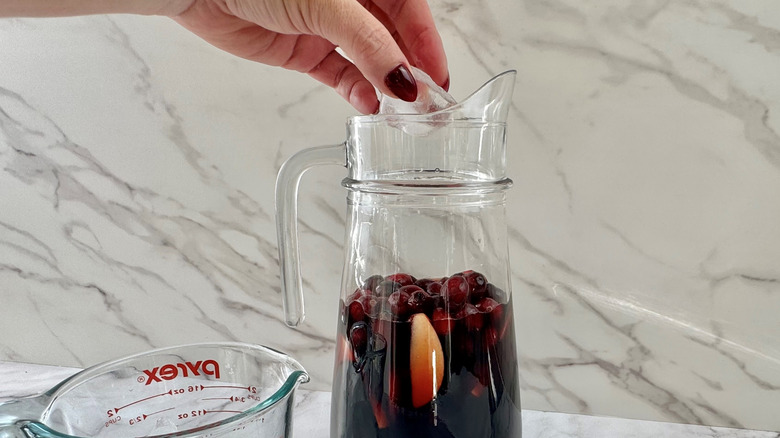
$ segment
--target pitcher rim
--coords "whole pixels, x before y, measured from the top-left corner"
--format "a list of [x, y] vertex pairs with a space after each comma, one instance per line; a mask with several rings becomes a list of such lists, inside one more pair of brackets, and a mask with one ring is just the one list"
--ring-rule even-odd
[[475, 91], [459, 102], [453, 105], [443, 109], [428, 113], [420, 114], [411, 113], [407, 114], [373, 114], [352, 116], [347, 119], [349, 125], [357, 123], [363, 124], [382, 123], [396, 119], [403, 118], [405, 122], [419, 122], [430, 121], [430, 119], [444, 123], [461, 122], [468, 122], [476, 124], [487, 124], [506, 125], [506, 122], [486, 122], [477, 119], [434, 120], [438, 115], [440, 117], [456, 110], [461, 107], [473, 97], [489, 86], [495, 81], [504, 76], [517, 74], [517, 69], [508, 69], [494, 76]]

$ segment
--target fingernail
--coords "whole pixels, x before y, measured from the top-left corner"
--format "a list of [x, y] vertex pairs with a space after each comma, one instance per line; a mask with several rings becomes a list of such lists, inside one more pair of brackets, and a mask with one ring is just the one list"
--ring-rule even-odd
[[445, 91], [449, 91], [450, 83], [450, 77], [449, 75], [443, 84], [442, 87]]
[[400, 99], [409, 102], [413, 102], [416, 100], [418, 91], [416, 81], [408, 69], [402, 64], [400, 64], [387, 75], [385, 79], [386, 86]]

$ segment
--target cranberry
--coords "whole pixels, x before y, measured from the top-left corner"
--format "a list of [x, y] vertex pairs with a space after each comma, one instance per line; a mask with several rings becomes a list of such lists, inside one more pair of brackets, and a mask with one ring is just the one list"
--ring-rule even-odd
[[354, 324], [349, 331], [349, 338], [355, 357], [356, 365], [360, 364], [365, 356], [367, 350], [369, 333], [368, 332], [368, 327], [366, 323], [361, 321]]
[[409, 305], [410, 294], [402, 289], [392, 293], [387, 300], [391, 312], [397, 319], [404, 320], [411, 314], [411, 309]]
[[411, 295], [413, 292], [420, 291], [424, 291], [424, 289], [414, 284], [410, 285], [403, 286], [398, 290], [403, 291]]
[[448, 334], [452, 331], [455, 322], [453, 318], [444, 309], [440, 308], [433, 309], [432, 320], [432, 324], [435, 330], [439, 335], [443, 336]]
[[394, 292], [398, 290], [402, 285], [396, 282], [389, 280], [384, 280], [378, 284], [375, 289], [375, 295], [382, 297], [388, 297]]
[[468, 295], [469, 287], [466, 278], [460, 275], [454, 275], [445, 282], [442, 288], [442, 294], [444, 298], [444, 303], [450, 312], [456, 312], [461, 309], [466, 302]]
[[480, 312], [487, 313], [492, 313], [499, 305], [499, 303], [493, 299], [488, 297], [485, 297], [478, 302], [475, 306]]
[[470, 292], [472, 301], [477, 301], [486, 295], [487, 291], [487, 287], [488, 283], [486, 277], [482, 274], [478, 272], [474, 271], [465, 271], [463, 274], [467, 281], [469, 285]]
[[400, 290], [409, 292], [409, 298], [408, 303], [412, 313], [424, 313], [430, 315], [435, 305], [434, 298], [420, 287], [412, 285], [414, 286], [406, 286]]
[[370, 293], [375, 293], [376, 288], [384, 279], [384, 277], [380, 275], [373, 275], [363, 280], [362, 288]]
[[436, 280], [435, 279], [427, 278], [421, 278], [423, 279], [418, 279], [415, 281], [415, 285], [416, 285], [423, 289], [426, 289], [429, 284], [436, 282]]
[[484, 314], [479, 311], [476, 306], [470, 304], [466, 304], [455, 316], [456, 319], [463, 320], [466, 326], [470, 331], [474, 331], [479, 330], [483, 327], [484, 323]]
[[384, 280], [396, 282], [402, 286], [412, 285], [415, 283], [416, 279], [412, 276], [408, 274], [402, 273], [393, 274], [386, 276]]
[[490, 298], [486, 297], [476, 304], [476, 308], [485, 315], [486, 320], [486, 324], [490, 324], [494, 327], [498, 327], [504, 319], [504, 314], [505, 306]]
[[493, 283], [489, 283], [486, 289], [486, 296], [493, 299], [499, 303], [504, 303], [508, 302], [508, 298], [506, 293], [501, 289], [497, 287]]
[[355, 299], [348, 304], [349, 325], [350, 324], [360, 321], [363, 321], [365, 317], [365, 313], [362, 302], [357, 299]]
[[437, 295], [435, 296], [441, 295], [443, 284], [439, 282], [434, 282], [427, 285], [426, 290], [430, 295]]

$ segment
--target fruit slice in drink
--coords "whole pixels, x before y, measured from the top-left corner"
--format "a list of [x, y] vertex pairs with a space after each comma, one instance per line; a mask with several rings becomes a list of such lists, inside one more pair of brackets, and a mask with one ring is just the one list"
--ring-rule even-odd
[[429, 403], [436, 395], [442, 383], [444, 375], [444, 358], [442, 346], [436, 332], [428, 318], [423, 312], [412, 315], [411, 323], [410, 358], [411, 396], [413, 407], [419, 408]]

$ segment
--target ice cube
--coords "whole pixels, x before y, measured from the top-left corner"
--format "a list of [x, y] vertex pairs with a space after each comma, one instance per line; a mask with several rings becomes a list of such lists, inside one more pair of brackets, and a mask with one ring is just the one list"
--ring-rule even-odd
[[418, 89], [417, 99], [413, 102], [408, 102], [392, 97], [385, 95], [380, 95], [380, 105], [379, 114], [424, 114], [444, 109], [457, 103], [453, 97], [438, 85], [424, 72], [416, 67], [412, 67], [412, 74], [416, 81]]
[[[424, 71], [412, 66], [412, 73], [417, 84], [418, 92], [417, 98], [413, 103], [385, 95], [380, 95], [379, 115], [394, 115], [425, 114], [442, 110], [458, 103], [451, 95], [439, 86]], [[430, 132], [438, 124], [432, 123], [424, 126], [416, 122], [405, 123], [403, 117], [392, 117], [388, 120], [392, 125], [398, 127], [408, 134], [417, 135], [424, 135]]]

